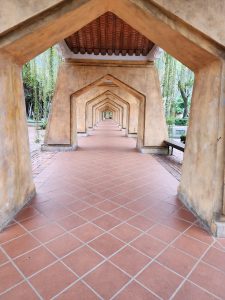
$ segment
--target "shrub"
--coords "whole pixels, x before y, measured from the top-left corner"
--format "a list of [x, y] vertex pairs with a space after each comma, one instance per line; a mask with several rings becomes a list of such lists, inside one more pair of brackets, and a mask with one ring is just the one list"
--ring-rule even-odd
[[175, 119], [175, 125], [180, 126], [186, 126], [188, 122], [188, 119], [186, 118], [182, 119]]
[[180, 137], [181, 143], [182, 141], [185, 145], [186, 141], [186, 135], [181, 135]]
[[47, 121], [43, 121], [40, 125], [40, 129], [45, 130], [47, 126]]
[[168, 117], [166, 120], [167, 125], [174, 125], [175, 119], [172, 117]]

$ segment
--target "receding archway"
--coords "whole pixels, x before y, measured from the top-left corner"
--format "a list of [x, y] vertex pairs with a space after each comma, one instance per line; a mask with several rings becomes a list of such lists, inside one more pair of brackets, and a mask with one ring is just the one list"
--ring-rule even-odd
[[99, 102], [102, 98], [107, 97], [115, 102], [119, 104], [124, 107], [123, 121], [122, 128], [125, 129], [127, 134], [129, 133], [129, 127], [130, 119], [129, 121], [130, 115], [130, 104], [128, 101], [129, 101], [127, 98], [127, 101], [120, 97], [118, 96], [114, 93], [108, 90], [105, 91], [105, 92], [94, 98], [88, 101], [87, 100], [86, 107], [86, 130], [93, 127], [93, 118], [90, 118], [91, 111], [93, 116], [93, 105]]
[[68, 107], [64, 107], [67, 109], [67, 114], [61, 116], [65, 119], [63, 120], [67, 119], [68, 127], [63, 128], [63, 132], [60, 132], [59, 128], [55, 126], [55, 122], [59, 122], [58, 118], [53, 118], [54, 110], [51, 112], [49, 125], [47, 129], [45, 140], [45, 144], [50, 146], [52, 145], [58, 145], [62, 146], [63, 143], [57, 142], [61, 138], [59, 134], [63, 134], [64, 137], [64, 130], [67, 130], [67, 134], [65, 136], [67, 139], [66, 145], [73, 148], [77, 147], [76, 127], [77, 127], [75, 120], [76, 118], [76, 111], [75, 98], [90, 90], [94, 87], [104, 83], [106, 80], [111, 81], [123, 89], [127, 90], [131, 94], [135, 96], [140, 101], [139, 110], [139, 116], [140, 116], [138, 124], [138, 130], [139, 134], [137, 147], [140, 148], [144, 145], [145, 141], [147, 138], [147, 133], [145, 133], [144, 123], [145, 119], [145, 96], [128, 85], [117, 79], [113, 76], [108, 74], [99, 79], [75, 92], [70, 95], [70, 103], [71, 103]]
[[118, 124], [118, 125], [122, 127], [122, 121], [124, 112], [122, 106], [121, 106], [113, 101], [107, 98], [105, 98], [105, 99], [101, 101], [93, 106], [93, 122], [95, 126], [100, 120], [97, 117], [97, 111], [103, 107], [104, 106], [109, 105], [107, 106], [112, 107], [117, 110], [118, 116], [116, 116], [115, 120]]

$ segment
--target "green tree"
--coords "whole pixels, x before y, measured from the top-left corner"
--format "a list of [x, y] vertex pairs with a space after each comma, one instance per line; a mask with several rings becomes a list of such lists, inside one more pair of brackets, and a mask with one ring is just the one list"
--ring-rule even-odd
[[191, 98], [192, 93], [194, 78], [194, 77], [191, 71], [183, 65], [182, 65], [178, 82], [178, 86], [179, 90], [183, 103], [183, 118], [187, 118], [188, 117], [190, 101], [190, 96]]
[[26, 109], [27, 117], [31, 119], [38, 120], [42, 120], [46, 122], [48, 117], [50, 104], [53, 96], [58, 69], [60, 58], [55, 47], [51, 47], [46, 51], [29, 62], [24, 65], [22, 72], [23, 79]]

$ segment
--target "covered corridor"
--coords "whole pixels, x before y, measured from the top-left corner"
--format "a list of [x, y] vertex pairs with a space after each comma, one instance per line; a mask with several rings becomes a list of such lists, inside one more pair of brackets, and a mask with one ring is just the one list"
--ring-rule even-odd
[[117, 299], [187, 299], [187, 292], [190, 299], [223, 299], [225, 291], [225, 240], [214, 238], [201, 229], [192, 214], [186, 210], [176, 197], [178, 182], [151, 156], [137, 152], [135, 139], [126, 137], [124, 130], [120, 130], [117, 124], [110, 119], [100, 123], [95, 130], [90, 131], [89, 137], [79, 137], [79, 151], [57, 153], [49, 164], [35, 179], [37, 195], [17, 216], [14, 222], [0, 234], [0, 299]]
[[[1, 8], [0, 19], [0, 250], [0, 300], [65, 299], [79, 300], [100, 299], [144, 300], [155, 299], [225, 299], [225, 141], [225, 30], [225, 0], [207, 1], [123, 0], [7, 0]], [[161, 48], [189, 68], [195, 76], [180, 184], [151, 154], [169, 154], [165, 142], [168, 138], [168, 134], [159, 77], [156, 66], [157, 53]], [[50, 101], [48, 122], [42, 151], [50, 151], [48, 163], [32, 174], [23, 83], [21, 74], [23, 65], [56, 43], [61, 56], [55, 89]], [[37, 91], [31, 97], [41, 96]], [[103, 120], [110, 116], [113, 120]]]

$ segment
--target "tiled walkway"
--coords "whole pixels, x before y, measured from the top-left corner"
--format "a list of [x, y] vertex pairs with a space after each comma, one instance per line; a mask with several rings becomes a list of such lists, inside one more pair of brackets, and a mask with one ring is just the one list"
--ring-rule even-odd
[[79, 139], [79, 151], [56, 154], [50, 164], [35, 178], [38, 194], [32, 202], [18, 214], [14, 223], [0, 234], [0, 299], [30, 300], [35, 299], [66, 299], [71, 300], [108, 299], [135, 300], [164, 299], [225, 299], [225, 240], [216, 240], [198, 227], [195, 219], [188, 211], [184, 209], [175, 196], [178, 182], [151, 156], [138, 153], [135, 149], [135, 140], [126, 138], [112, 121], [106, 121], [95, 130], [93, 135]]

